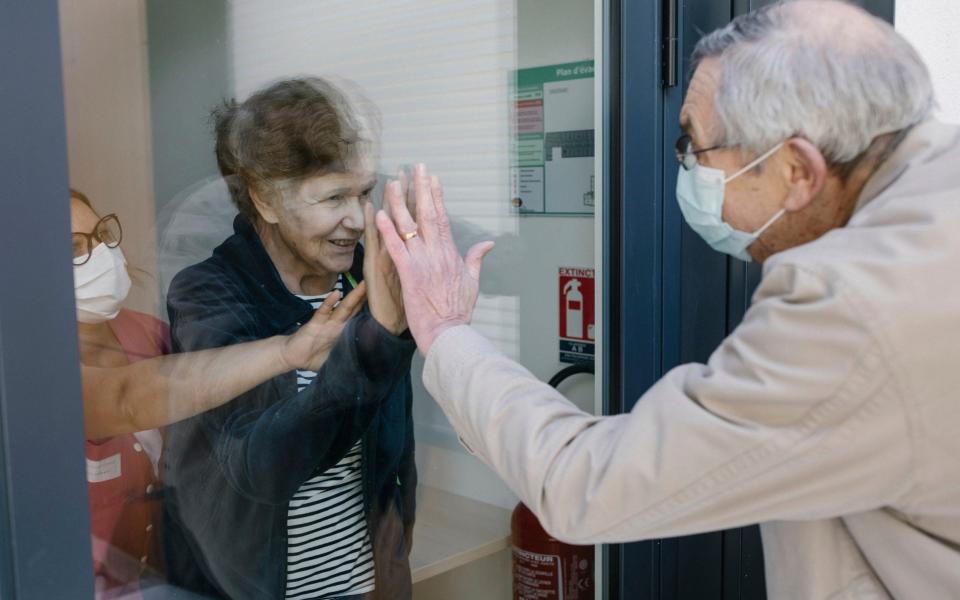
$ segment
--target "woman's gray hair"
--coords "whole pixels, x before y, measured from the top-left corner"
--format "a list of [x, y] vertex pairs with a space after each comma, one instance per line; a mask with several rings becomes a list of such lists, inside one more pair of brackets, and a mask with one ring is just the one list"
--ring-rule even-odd
[[[792, 136], [804, 137], [820, 149], [831, 166], [857, 162], [879, 136], [908, 128], [928, 118], [936, 103], [928, 70], [915, 49], [888, 24], [849, 4], [832, 0], [786, 0], [738, 17], [728, 25], [701, 38], [693, 53], [694, 70], [703, 59], [718, 58], [721, 72], [714, 105], [723, 131], [723, 139], [707, 141], [737, 147], [758, 155]], [[854, 19], [837, 18], [838, 12], [849, 13]]]
[[254, 223], [259, 216], [252, 199], [251, 192], [271, 197], [288, 193], [310, 177], [356, 169], [372, 169], [377, 154], [380, 129], [379, 111], [352, 82], [315, 77], [301, 77], [277, 81], [257, 91], [241, 103], [230, 99], [212, 113], [216, 138], [215, 153], [220, 172], [239, 211]]

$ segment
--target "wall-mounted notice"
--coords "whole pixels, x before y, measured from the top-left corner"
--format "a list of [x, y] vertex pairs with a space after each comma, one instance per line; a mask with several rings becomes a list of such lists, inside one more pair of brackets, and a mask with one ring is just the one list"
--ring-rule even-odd
[[593, 363], [595, 354], [595, 312], [594, 307], [595, 273], [594, 269], [567, 267], [559, 267], [559, 361], [567, 363]]
[[514, 99], [515, 105], [514, 134], [511, 170], [511, 197], [514, 208], [522, 215], [588, 215], [594, 213], [594, 62], [586, 61], [517, 70], [515, 76]]

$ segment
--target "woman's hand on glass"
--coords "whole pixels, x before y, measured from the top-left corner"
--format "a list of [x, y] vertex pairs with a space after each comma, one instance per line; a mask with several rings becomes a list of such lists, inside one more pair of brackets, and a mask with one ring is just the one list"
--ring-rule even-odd
[[366, 282], [362, 282], [341, 301], [342, 293], [338, 291], [331, 292], [314, 314], [310, 321], [301, 326], [297, 332], [285, 338], [281, 347], [281, 357], [288, 370], [300, 369], [314, 371], [318, 371], [327, 358], [334, 344], [347, 322], [361, 309], [367, 290]]
[[371, 314], [384, 328], [394, 335], [398, 335], [407, 329], [407, 324], [399, 275], [387, 250], [382, 243], [375, 221], [375, 214], [372, 204], [368, 203], [364, 206], [365, 229], [364, 238], [364, 281], [367, 285], [367, 296]]

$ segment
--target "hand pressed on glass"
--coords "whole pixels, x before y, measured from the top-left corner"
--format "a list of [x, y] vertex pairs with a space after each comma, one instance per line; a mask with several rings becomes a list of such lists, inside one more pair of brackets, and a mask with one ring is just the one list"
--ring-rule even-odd
[[366, 295], [366, 280], [353, 290], [338, 304], [343, 294], [338, 290], [330, 293], [308, 322], [299, 328], [294, 334], [285, 337], [281, 355], [288, 370], [300, 369], [318, 371], [326, 360], [332, 347], [349, 319], [359, 312]]
[[364, 207], [365, 228], [364, 233], [364, 282], [368, 287], [368, 302], [371, 314], [384, 328], [394, 335], [398, 335], [407, 329], [407, 323], [404, 311], [404, 301], [400, 287], [400, 278], [387, 250], [381, 242], [381, 237], [376, 228], [374, 217], [374, 209], [368, 202]]
[[[448, 328], [469, 323], [478, 297], [480, 272], [483, 258], [495, 245], [492, 241], [477, 243], [462, 258], [453, 240], [443, 200], [442, 188], [438, 178], [429, 176], [425, 166], [421, 164], [415, 168], [412, 182], [416, 200], [416, 223], [409, 213], [400, 181], [389, 181], [385, 194], [385, 200], [390, 210], [390, 217], [382, 210], [377, 213], [376, 222], [384, 243], [399, 273], [407, 322], [421, 352], [426, 355], [434, 340]], [[401, 237], [401, 232], [407, 233], [417, 231], [418, 235], [405, 241]]]

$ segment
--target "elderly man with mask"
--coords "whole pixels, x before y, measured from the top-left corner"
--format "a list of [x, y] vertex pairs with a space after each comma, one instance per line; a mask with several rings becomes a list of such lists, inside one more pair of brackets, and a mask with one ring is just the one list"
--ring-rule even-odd
[[502, 354], [468, 325], [478, 291], [481, 260], [492, 244], [476, 245], [462, 261], [450, 235], [438, 181], [417, 170], [417, 222], [406, 212], [396, 183], [388, 188], [393, 218], [379, 213], [377, 222], [400, 273], [409, 325], [426, 360], [423, 380], [467, 445], [508, 483], [556, 537], [573, 542], [618, 542], [695, 533], [761, 522], [769, 593], [772, 598], [960, 598], [960, 224], [960, 129], [930, 119], [934, 104], [928, 72], [913, 48], [889, 26], [852, 5], [824, 0], [797, 0], [758, 10], [703, 38], [694, 52], [695, 69], [682, 112], [677, 195], [688, 223], [718, 250], [763, 263], [763, 278], [742, 324], [715, 350], [708, 363], [679, 366], [646, 392], [629, 414], [601, 417], [586, 414]]

